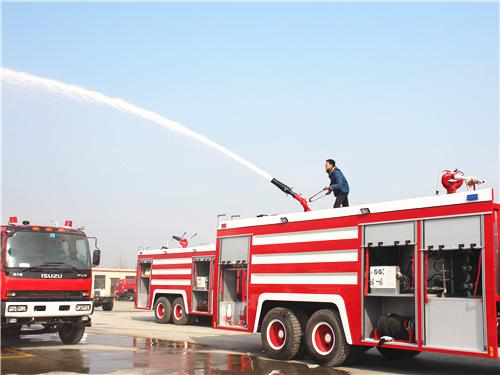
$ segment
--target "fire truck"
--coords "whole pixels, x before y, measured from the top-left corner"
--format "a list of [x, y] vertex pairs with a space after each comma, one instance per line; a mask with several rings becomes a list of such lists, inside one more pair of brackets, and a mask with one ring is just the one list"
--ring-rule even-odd
[[114, 287], [113, 292], [114, 297], [118, 301], [123, 300], [127, 300], [132, 301], [134, 297], [135, 293], [136, 286], [136, 282], [134, 278], [125, 278], [118, 280]]
[[[219, 223], [216, 244], [182, 249], [141, 250], [138, 255], [136, 308], [153, 309], [158, 323], [188, 324], [195, 315], [211, 316], [213, 328], [253, 333], [260, 332], [263, 347], [270, 357], [283, 360], [299, 358], [306, 353], [322, 366], [339, 366], [353, 361], [360, 353], [374, 347], [386, 358], [410, 358], [422, 352], [431, 352], [498, 359], [498, 327], [500, 316], [500, 280], [498, 235], [500, 205], [495, 202], [492, 188], [455, 192], [465, 180], [452, 170], [442, 182], [450, 194], [325, 210], [309, 211], [306, 198], [298, 197], [306, 212], [274, 215], [224, 221]], [[297, 199], [291, 189], [278, 181], [277, 186]]]
[[91, 256], [89, 248], [89, 237], [80, 229], [73, 228], [72, 221], [66, 220], [64, 226], [41, 226], [31, 225], [27, 220], [19, 224], [16, 217], [11, 217], [7, 225], [1, 225], [1, 320], [2, 336], [6, 337], [33, 334], [58, 332], [62, 342], [66, 344], [76, 344], [81, 340], [86, 328], [91, 325], [90, 315], [93, 309], [91, 294], [91, 266], [99, 264], [100, 258], [100, 250], [96, 248]]

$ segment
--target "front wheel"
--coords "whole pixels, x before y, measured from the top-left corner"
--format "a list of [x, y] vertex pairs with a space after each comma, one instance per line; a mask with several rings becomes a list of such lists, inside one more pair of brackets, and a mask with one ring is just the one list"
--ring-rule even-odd
[[262, 323], [261, 336], [262, 344], [267, 353], [274, 359], [284, 360], [288, 360], [297, 356], [300, 352], [302, 337], [302, 329], [300, 320], [293, 311], [287, 308], [277, 307], [270, 310], [265, 316]]
[[104, 311], [111, 311], [113, 309], [114, 305], [114, 301], [111, 299], [112, 300], [108, 303], [102, 305], [103, 312]]
[[85, 326], [77, 324], [65, 323], [59, 330], [59, 336], [61, 340], [64, 344], [72, 345], [76, 344], [80, 342], [85, 332]]
[[19, 338], [20, 336], [21, 329], [22, 325], [9, 325], [7, 326], [2, 326], [1, 331], [1, 337], [10, 338]]
[[320, 364], [324, 366], [331, 367], [340, 366], [349, 359], [352, 347], [347, 343], [340, 317], [338, 311], [326, 309], [322, 309], [315, 312], [308, 320], [305, 333], [306, 346], [311, 356]]

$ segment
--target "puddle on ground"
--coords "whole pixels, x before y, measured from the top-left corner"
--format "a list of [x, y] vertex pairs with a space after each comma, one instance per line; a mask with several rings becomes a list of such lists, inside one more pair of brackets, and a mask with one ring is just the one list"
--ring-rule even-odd
[[[52, 335], [43, 335], [15, 340], [3, 340], [2, 345], [2, 374], [38, 374], [56, 371], [63, 372], [102, 374], [120, 370], [124, 371], [134, 369], [128, 373], [155, 374], [182, 374], [209, 375], [250, 373], [264, 375], [290, 375], [301, 374], [324, 375], [348, 375], [345, 371], [317, 367], [313, 369], [302, 363], [275, 361], [252, 355], [223, 353], [210, 350], [210, 347], [184, 342], [135, 337], [89, 334], [79, 345], [61, 347]], [[9, 348], [14, 348], [19, 355], [13, 355]]]

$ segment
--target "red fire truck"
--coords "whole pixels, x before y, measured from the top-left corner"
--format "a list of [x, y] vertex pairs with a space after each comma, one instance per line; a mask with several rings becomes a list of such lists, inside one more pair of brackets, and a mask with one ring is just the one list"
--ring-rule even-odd
[[134, 297], [136, 288], [136, 282], [134, 278], [128, 279], [130, 278], [124, 278], [119, 280], [118, 280], [113, 290], [113, 295], [117, 301], [124, 300], [132, 301]]
[[26, 221], [19, 224], [16, 217], [11, 217], [8, 224], [1, 226], [1, 320], [2, 336], [15, 336], [41, 333], [58, 332], [63, 344], [76, 344], [81, 340], [86, 328], [91, 325], [90, 315], [93, 309], [91, 295], [91, 266], [100, 263], [100, 250], [94, 250], [92, 258], [89, 249], [89, 239], [82, 230], [73, 228], [70, 220], [66, 221], [64, 226], [35, 226]]
[[213, 280], [214, 270], [215, 244], [209, 244], [195, 247], [178, 248], [170, 249], [164, 248], [156, 250], [140, 250], [138, 254], [139, 259], [137, 265], [135, 307], [139, 309], [154, 309], [157, 323], [172, 323], [180, 325], [188, 324], [195, 316], [207, 316], [211, 317], [213, 312], [212, 303], [214, 295]]
[[300, 357], [306, 352], [319, 363], [326, 366], [338, 366], [353, 360], [362, 351], [375, 347], [387, 358], [408, 358], [424, 351], [490, 358], [498, 358], [498, 326], [500, 310], [500, 280], [498, 235], [500, 205], [495, 203], [492, 188], [459, 193], [333, 209], [224, 221], [219, 224], [216, 245], [180, 249], [141, 250], [138, 255], [137, 274], [138, 286], [136, 308], [153, 309], [158, 323], [187, 324], [194, 315], [210, 315], [213, 328], [261, 333], [263, 347], [272, 358], [287, 360]]

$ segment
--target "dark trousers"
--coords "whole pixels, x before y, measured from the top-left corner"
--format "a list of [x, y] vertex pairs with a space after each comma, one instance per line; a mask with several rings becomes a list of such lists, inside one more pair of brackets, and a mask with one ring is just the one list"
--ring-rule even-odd
[[340, 193], [338, 194], [337, 194], [335, 202], [333, 208], [338, 208], [342, 206], [343, 207], [348, 207], [349, 205], [348, 198], [348, 194]]

